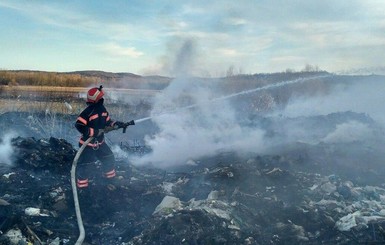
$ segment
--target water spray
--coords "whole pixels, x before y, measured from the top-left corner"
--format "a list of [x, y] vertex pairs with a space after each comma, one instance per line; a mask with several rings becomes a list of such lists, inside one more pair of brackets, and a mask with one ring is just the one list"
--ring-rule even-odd
[[149, 120], [153, 117], [147, 117], [143, 118], [140, 119], [136, 120], [135, 119], [135, 124], [145, 121]]
[[309, 81], [316, 79], [324, 78], [332, 76], [333, 75], [319, 75], [321, 76], [316, 76], [303, 78], [299, 78], [292, 80], [279, 82], [277, 83], [268, 85], [253, 89], [243, 91], [223, 96], [219, 97], [200, 103], [190, 105], [165, 112], [160, 114], [147, 117], [136, 120], [135, 121], [136, 124], [142, 122], [149, 120], [155, 117], [159, 117], [165, 115], [173, 113], [180, 110], [190, 109], [198, 106], [204, 104], [206, 104], [219, 101], [224, 100], [238, 96], [243, 95], [244, 95], [256, 92], [269, 89], [276, 88], [288, 85], [293, 84]]

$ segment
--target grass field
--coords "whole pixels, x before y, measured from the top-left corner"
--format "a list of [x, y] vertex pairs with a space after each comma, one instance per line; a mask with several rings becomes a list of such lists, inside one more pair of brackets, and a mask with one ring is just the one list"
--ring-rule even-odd
[[[66, 87], [44, 86], [16, 86], [0, 85], [0, 94], [5, 93], [13, 93], [17, 92], [22, 93], [56, 93], [61, 94], [59, 93], [67, 94], [85, 93], [90, 88], [78, 87]], [[115, 88], [105, 88], [103, 89], [109, 92], [118, 92], [130, 94], [153, 95], [154, 95], [160, 91], [158, 90], [133, 89]]]
[[[35, 112], [68, 114], [77, 114], [85, 108], [85, 96], [89, 88], [79, 87], [64, 87], [42, 86], [0, 86], [0, 113], [12, 111], [37, 113]], [[105, 88], [106, 98], [112, 111], [119, 112], [127, 110], [127, 107], [135, 107], [135, 104], [143, 103], [161, 91], [155, 90]], [[118, 101], [120, 100], [128, 102], [128, 97], [131, 105]]]

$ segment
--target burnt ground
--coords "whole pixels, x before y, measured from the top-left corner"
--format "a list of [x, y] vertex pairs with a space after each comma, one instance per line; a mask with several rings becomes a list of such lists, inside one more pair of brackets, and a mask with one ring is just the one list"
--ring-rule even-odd
[[[79, 195], [86, 234], [84, 244], [298, 244], [383, 244], [385, 240], [385, 190], [382, 185], [384, 170], [377, 162], [380, 157], [375, 148], [357, 141], [348, 146], [319, 144], [315, 145], [300, 143], [289, 145], [278, 154], [258, 155], [253, 154], [240, 156], [233, 152], [224, 152], [214, 156], [200, 159], [198, 165], [174, 169], [159, 169], [152, 166], [135, 166], [127, 160], [119, 159], [117, 166], [119, 178], [113, 183], [115, 188], [110, 188], [100, 176], [100, 166], [96, 165], [90, 188], [86, 191], [80, 191]], [[2, 234], [0, 244], [74, 244], [79, 234], [75, 213], [70, 178], [70, 168], [77, 149], [66, 140], [25, 135], [11, 139], [13, 149], [16, 153], [12, 165], [1, 164], [0, 173], [0, 229]], [[130, 154], [137, 154], [137, 148], [126, 148]]]

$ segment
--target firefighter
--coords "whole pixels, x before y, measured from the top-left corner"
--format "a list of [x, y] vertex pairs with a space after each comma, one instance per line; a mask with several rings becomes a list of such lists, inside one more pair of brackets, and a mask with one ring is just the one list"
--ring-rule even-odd
[[113, 121], [103, 104], [104, 102], [104, 93], [101, 86], [98, 88], [91, 88], [87, 93], [87, 107], [81, 112], [76, 121], [75, 126], [76, 128], [82, 135], [80, 139], [79, 146], [82, 146], [89, 137], [94, 137], [92, 141], [85, 147], [80, 157], [79, 157], [77, 173], [77, 187], [81, 189], [89, 186], [89, 182], [90, 174], [95, 167], [96, 160], [101, 161], [101, 170], [106, 181], [112, 184], [116, 176], [115, 163], [115, 158], [109, 146], [105, 143], [104, 134], [104, 129], [107, 127], [112, 127], [119, 128], [124, 127], [124, 123], [119, 121]]

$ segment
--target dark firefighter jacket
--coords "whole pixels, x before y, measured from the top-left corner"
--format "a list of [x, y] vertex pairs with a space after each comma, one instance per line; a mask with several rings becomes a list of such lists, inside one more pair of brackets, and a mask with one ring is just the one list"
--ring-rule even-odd
[[116, 123], [110, 119], [109, 114], [103, 104], [103, 99], [97, 103], [91, 104], [83, 110], [77, 119], [75, 126], [82, 135], [80, 139], [80, 144], [82, 144], [90, 137], [96, 137], [87, 145], [94, 147], [96, 147], [104, 142], [104, 134], [98, 135], [100, 129], [103, 129], [108, 126], [112, 126]]

